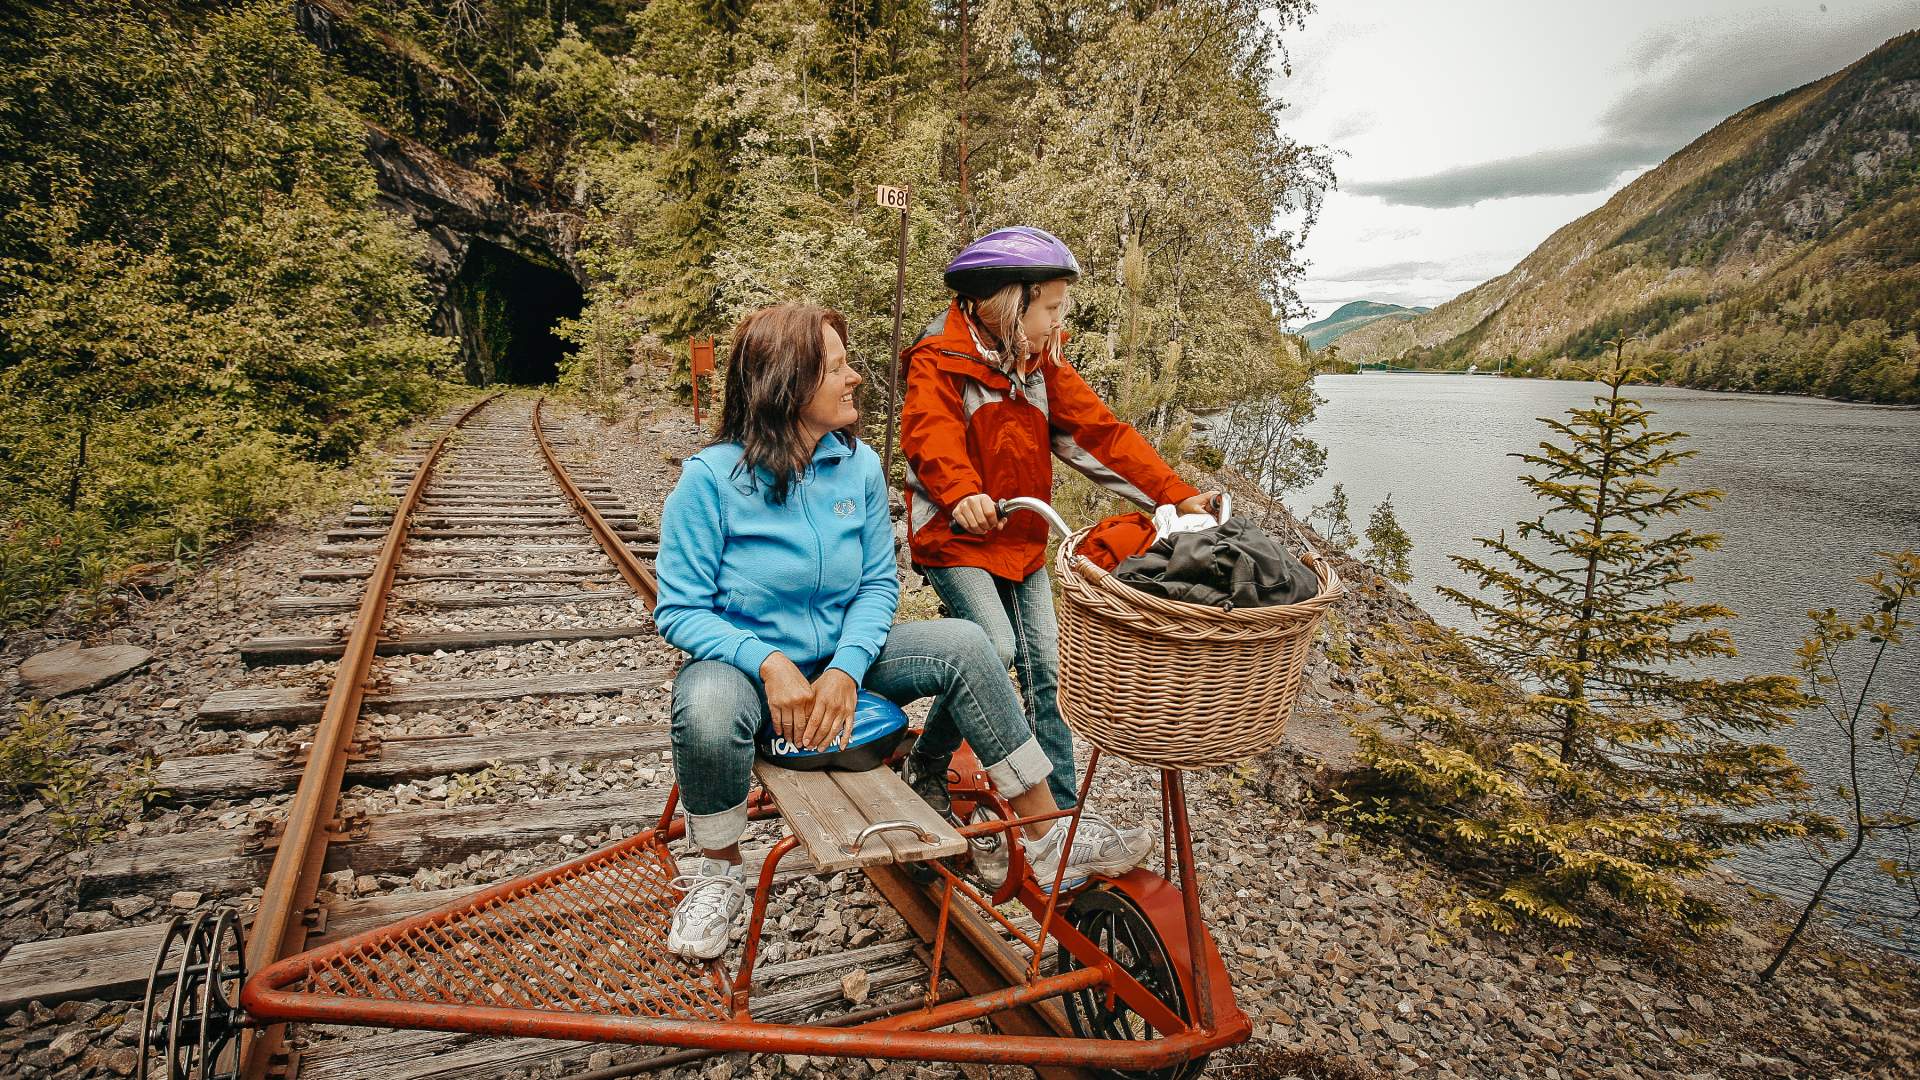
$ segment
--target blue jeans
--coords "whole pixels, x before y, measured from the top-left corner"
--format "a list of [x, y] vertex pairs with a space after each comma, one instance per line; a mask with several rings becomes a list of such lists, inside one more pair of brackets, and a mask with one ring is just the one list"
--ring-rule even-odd
[[[950, 615], [981, 625], [993, 644], [1003, 670], [1011, 666], [1018, 673], [1027, 722], [1053, 766], [1049, 784], [1057, 804], [1064, 809], [1077, 805], [1077, 791], [1073, 736], [1062, 720], [1057, 701], [1058, 671], [1058, 631], [1049, 575], [1044, 566], [1020, 582], [1009, 582], [976, 567], [922, 567], [922, 571], [940, 596]], [[951, 753], [959, 738], [936, 742], [929, 739], [934, 733], [931, 723], [920, 744], [927, 754]]]
[[[1028, 729], [1012, 687], [986, 635], [978, 626], [955, 618], [894, 625], [866, 677], [864, 688], [902, 705], [928, 696], [935, 699], [927, 730], [953, 734], [954, 747], [962, 737], [972, 746], [1000, 793], [1012, 798], [1046, 779], [1051, 766], [1047, 755]], [[768, 715], [763, 684], [729, 663], [697, 660], [684, 666], [675, 677], [671, 729], [675, 766], [692, 841], [705, 850], [720, 850], [737, 842], [745, 830], [756, 735]]]

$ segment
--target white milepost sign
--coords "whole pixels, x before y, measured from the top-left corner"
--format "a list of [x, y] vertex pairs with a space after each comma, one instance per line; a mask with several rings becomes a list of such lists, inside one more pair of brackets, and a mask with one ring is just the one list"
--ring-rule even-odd
[[876, 187], [876, 201], [879, 206], [895, 210], [906, 210], [909, 204], [909, 194], [907, 189], [881, 185]]

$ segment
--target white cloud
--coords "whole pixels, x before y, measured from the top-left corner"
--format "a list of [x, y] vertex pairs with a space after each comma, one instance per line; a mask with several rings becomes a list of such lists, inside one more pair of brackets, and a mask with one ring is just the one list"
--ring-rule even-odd
[[1433, 306], [1509, 268], [1554, 230], [1598, 206], [1623, 184], [1739, 109], [1842, 68], [1887, 39], [1920, 23], [1913, 0], [1781, 0], [1613, 0], [1605, 5], [1491, 0], [1342, 0], [1321, 4], [1304, 31], [1288, 33], [1295, 74], [1275, 87], [1290, 106], [1285, 122], [1289, 136], [1338, 151], [1339, 190], [1329, 194], [1304, 255], [1311, 267], [1298, 289], [1317, 317], [1354, 298]]
[[1646, 30], [1621, 64], [1634, 78], [1600, 114], [1601, 135], [1591, 142], [1469, 164], [1407, 178], [1357, 181], [1345, 185], [1348, 191], [1393, 203], [1432, 208], [1466, 206], [1487, 200], [1521, 196], [1582, 194], [1607, 189], [1623, 172], [1651, 167], [1739, 110], [1843, 68], [1890, 38], [1920, 25], [1912, 10], [1888, 9], [1858, 12], [1851, 16], [1777, 17]]

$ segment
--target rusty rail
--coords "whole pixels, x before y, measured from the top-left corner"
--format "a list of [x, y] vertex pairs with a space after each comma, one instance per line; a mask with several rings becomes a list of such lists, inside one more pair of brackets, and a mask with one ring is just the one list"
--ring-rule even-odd
[[[470, 405], [426, 452], [394, 515], [373, 573], [368, 581], [325, 705], [252, 925], [246, 960], [248, 971], [257, 971], [304, 948], [310, 928], [306, 913], [314, 902], [327, 851], [336, 827], [335, 810], [391, 588], [406, 541], [408, 519], [417, 505], [447, 440], [476, 412], [499, 396], [495, 393]], [[253, 1037], [244, 1051], [244, 1076], [251, 1080], [265, 1078], [284, 1045], [284, 1028], [276, 1024]]]
[[627, 546], [565, 470], [544, 433], [541, 415], [544, 396], [536, 401], [533, 411], [533, 432], [549, 470], [578, 513], [582, 516], [597, 542], [613, 562], [630, 587], [645, 600], [650, 609], [658, 602], [657, 584], [653, 574]]

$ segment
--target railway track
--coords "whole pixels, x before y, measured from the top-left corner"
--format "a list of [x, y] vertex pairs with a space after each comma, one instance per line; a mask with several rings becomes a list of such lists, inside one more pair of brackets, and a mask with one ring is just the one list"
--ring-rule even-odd
[[[665, 702], [677, 656], [652, 634], [654, 531], [604, 477], [566, 467], [570, 442], [536, 401], [488, 398], [452, 417], [443, 434], [399, 459], [380, 500], [356, 506], [328, 531], [299, 575], [303, 589], [270, 605], [290, 632], [257, 636], [238, 647], [261, 684], [210, 694], [197, 709], [201, 726], [239, 729], [260, 748], [164, 761], [157, 780], [182, 805], [251, 801], [247, 827], [204, 828], [102, 845], [74, 882], [84, 902], [185, 892], [240, 907], [248, 972], [303, 948], [448, 903], [482, 884], [634, 833], [656, 817], [672, 782]], [[896, 869], [819, 879], [792, 859], [783, 867], [780, 930], [758, 963], [755, 1015], [796, 1018], [851, 1009], [858, 1015], [924, 998], [938, 907]], [[245, 1076], [475, 1077], [573, 1074], [590, 1065], [608, 1075], [693, 1061], [687, 1054], [612, 1051], [539, 1040], [491, 1040], [410, 1032], [269, 1028], [247, 1040]], [[19, 946], [0, 967], [2, 1001], [129, 998], [142, 992], [167, 928], [160, 923]], [[984, 924], [949, 942], [943, 970], [970, 993], [1002, 984], [1024, 963]], [[1025, 1034], [1064, 1030], [1057, 1008], [1009, 1012], [1001, 1023]], [[771, 823], [749, 838], [763, 853], [779, 833]]]

